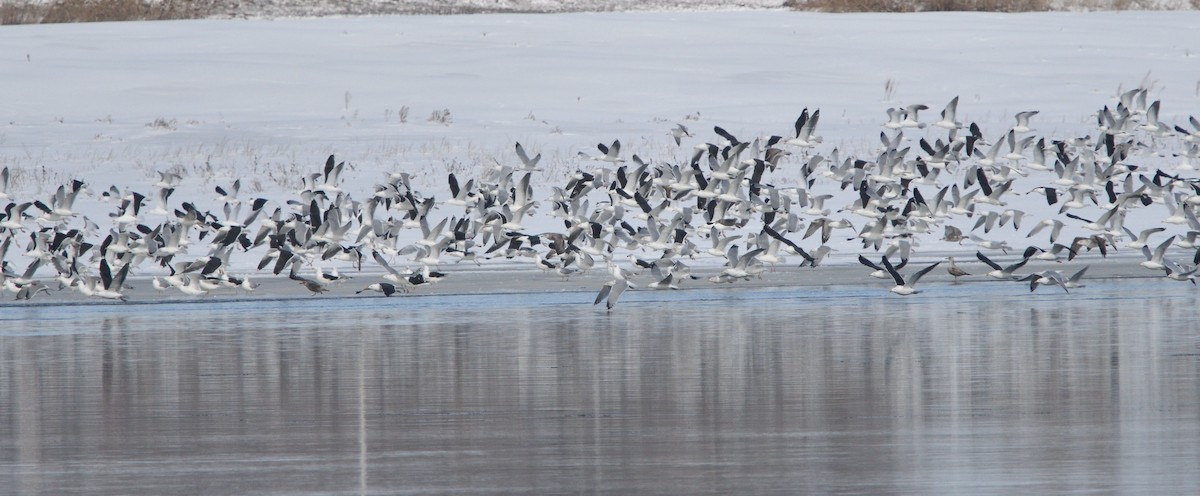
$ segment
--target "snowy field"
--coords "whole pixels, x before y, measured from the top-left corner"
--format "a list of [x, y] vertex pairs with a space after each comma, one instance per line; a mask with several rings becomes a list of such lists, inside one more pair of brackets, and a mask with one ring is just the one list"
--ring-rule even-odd
[[[714, 126], [745, 142], [761, 141], [733, 161], [762, 158], [769, 136], [796, 137], [795, 123], [804, 110], [821, 112], [812, 146], [775, 145], [788, 152], [760, 181], [803, 208], [804, 196], [833, 195], [819, 210], [796, 209], [796, 221], [783, 235], [812, 253], [830, 247], [829, 264], [853, 263], [860, 253], [876, 260], [889, 246], [912, 251], [914, 260], [935, 261], [953, 253], [973, 261], [976, 250], [1011, 260], [1032, 243], [1049, 250], [1048, 230], [1032, 238], [1026, 235], [1041, 220], [1065, 222], [1058, 243], [1098, 234], [1071, 215], [1094, 221], [1113, 207], [1095, 173], [1113, 164], [1104, 147], [1105, 135], [1126, 148], [1114, 189], [1135, 195], [1120, 214], [1130, 231], [1164, 226], [1148, 240], [1153, 245], [1177, 235], [1168, 255], [1190, 265], [1194, 249], [1180, 244], [1191, 230], [1183, 211], [1194, 208], [1195, 142], [1190, 116], [1200, 114], [1200, 13], [1185, 12], [1044, 13], [1015, 15], [966, 13], [828, 15], [782, 11], [723, 11], [188, 21], [11, 26], [0, 29], [0, 118], [0, 167], [9, 170], [5, 204], [40, 201], [52, 207], [55, 191], [83, 181], [70, 217], [48, 217], [35, 205], [1, 235], [12, 239], [4, 259], [18, 275], [31, 260], [31, 232], [80, 230], [86, 242], [99, 247], [109, 234], [174, 223], [185, 201], [227, 226], [225, 192], [239, 179], [238, 218], [247, 217], [256, 198], [267, 199], [261, 214], [244, 228], [250, 240], [273, 213], [307, 215], [311, 191], [324, 188], [331, 202], [337, 191], [360, 206], [405, 174], [417, 203], [435, 198], [428, 225], [475, 216], [469, 207], [447, 204], [449, 173], [462, 185], [497, 180], [505, 197], [531, 190], [527, 217], [504, 233], [567, 233], [552, 187], [565, 187], [577, 171], [616, 182], [618, 166], [633, 172], [637, 155], [653, 173], [677, 166], [698, 190], [688, 165], [698, 145], [730, 146]], [[976, 188], [980, 160], [990, 185], [1009, 187], [1000, 204], [980, 204], [973, 215], [931, 216], [920, 230], [886, 228], [878, 250], [856, 236], [888, 211], [860, 216], [858, 182], [837, 171], [847, 159], [860, 159], [874, 172], [887, 138], [906, 172], [932, 157], [919, 142], [961, 144], [973, 123], [982, 131], [975, 157], [960, 150], [941, 175], [912, 182], [930, 200], [944, 187]], [[366, 221], [349, 203], [339, 204], [349, 234], [331, 242], [362, 253], [364, 270], [380, 271], [370, 252], [382, 252], [395, 267], [421, 271], [421, 250], [406, 249], [424, 236], [402, 208], [376, 210], [373, 219], [398, 225], [389, 236], [357, 237]], [[689, 196], [646, 220], [632, 198], [624, 208], [634, 239], [650, 231], [683, 229], [700, 252], [709, 248], [714, 221], [696, 207], [687, 226], [671, 223], [697, 201]], [[225, 255], [224, 272], [253, 276], [269, 245], [223, 252], [210, 246], [218, 227], [194, 227], [172, 264]], [[771, 240], [748, 242], [764, 231], [763, 201], [777, 208], [779, 199], [754, 202], [741, 190], [745, 222], [721, 226], [722, 236], [741, 236], [742, 254]], [[479, 216], [470, 251], [481, 264], [536, 264], [528, 249], [509, 259], [489, 250], [488, 222]], [[632, 268], [628, 255], [657, 260], [661, 251], [620, 241], [609, 256], [621, 267]], [[921, 104], [920, 127], [887, 128], [888, 109]], [[1130, 113], [1126, 129], [1100, 128], [1097, 112], [1119, 113], [1119, 96], [1140, 88], [1123, 107]], [[1054, 169], [1056, 139], [1069, 143], [1077, 163], [1062, 185]], [[808, 225], [821, 217], [854, 225], [828, 238], [803, 237]], [[96, 275], [104, 258], [113, 271], [129, 262], [119, 251], [98, 256], [94, 250], [77, 263]], [[304, 272], [357, 265], [316, 252], [301, 256]], [[1039, 111], [1015, 138], [1033, 137], [1013, 152], [1005, 140], [1018, 112]], [[133, 222], [118, 220], [119, 197], [146, 196], [142, 213]], [[1024, 212], [1020, 227], [972, 228], [988, 212], [1005, 217]], [[596, 182], [581, 215], [605, 209], [611, 183]], [[525, 188], [515, 143], [542, 157]], [[346, 166], [335, 182], [308, 181], [332, 155]], [[957, 96], [957, 131], [937, 126], [940, 111]], [[597, 161], [597, 143], [609, 144], [619, 139], [621, 163]], [[674, 258], [699, 266], [720, 267], [725, 257], [702, 253]], [[1107, 224], [1123, 254], [1141, 257], [1118, 224]], [[167, 274], [152, 257], [132, 267], [130, 277]], [[1044, 139], [1047, 171], [1029, 168], [1038, 139]], [[894, 182], [871, 180], [870, 189], [879, 196], [913, 193], [893, 189]], [[1076, 189], [1098, 193], [1068, 211], [1059, 211]], [[1061, 197], [1052, 207], [1035, 187], [1057, 187]], [[677, 145], [669, 132], [679, 123], [692, 132]], [[963, 242], [943, 240], [946, 225], [963, 231]], [[1173, 191], [1138, 190], [1148, 182], [1172, 183]], [[163, 183], [175, 188], [165, 205], [155, 203]], [[713, 182], [707, 151], [697, 166]], [[48, 280], [56, 273], [48, 261], [35, 274]], [[448, 254], [432, 268], [450, 269], [456, 260]], [[532, 250], [561, 266], [542, 243]], [[647, 202], [655, 207], [669, 196], [657, 191]], [[1100, 262], [1097, 252], [1080, 252], [1086, 263]], [[993, 243], [1011, 246], [1006, 253], [985, 248]], [[1156, 168], [1177, 178], [1154, 180]], [[802, 166], [816, 163], [806, 182]]]

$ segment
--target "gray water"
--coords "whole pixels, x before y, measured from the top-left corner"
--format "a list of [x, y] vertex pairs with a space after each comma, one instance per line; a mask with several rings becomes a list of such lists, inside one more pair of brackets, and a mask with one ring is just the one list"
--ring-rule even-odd
[[0, 492], [7, 494], [441, 494], [445, 493], [786, 494], [1195, 494], [1200, 491], [1200, 333], [1196, 332], [1198, 289], [1168, 281], [1093, 282], [1069, 295], [1049, 291], [1031, 295], [1016, 284], [978, 284], [935, 287], [912, 297], [897, 297], [875, 287], [629, 292], [611, 315], [590, 305], [591, 294], [407, 297], [0, 308]]

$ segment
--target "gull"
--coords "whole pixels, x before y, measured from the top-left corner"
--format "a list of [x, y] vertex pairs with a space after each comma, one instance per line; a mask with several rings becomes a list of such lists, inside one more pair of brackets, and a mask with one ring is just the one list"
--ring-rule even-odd
[[766, 251], [762, 248], [758, 248], [747, 252], [739, 257], [737, 245], [733, 245], [727, 255], [728, 262], [726, 266], [716, 278], [715, 282], [732, 282], [738, 279], [748, 279], [761, 273], [752, 264], [760, 254]]
[[162, 290], [172, 288], [176, 288], [186, 283], [187, 274], [196, 270], [200, 270], [199, 264], [183, 262], [179, 262], [173, 265], [166, 265], [170, 271], [170, 275], [164, 277], [160, 285], [155, 285], [154, 288]]
[[1163, 264], [1163, 269], [1166, 273], [1166, 277], [1173, 280], [1190, 282], [1194, 285], [1198, 284], [1195, 282], [1197, 267], [1193, 267], [1189, 269], [1172, 260], [1165, 260]]
[[339, 181], [339, 177], [345, 166], [345, 161], [335, 163], [334, 155], [331, 154], [327, 159], [323, 171], [324, 182], [316, 187], [316, 190], [327, 194], [332, 193], [340, 193], [342, 190], [336, 185]]
[[139, 220], [138, 216], [145, 196], [136, 192], [132, 192], [130, 196], [123, 199], [118, 211], [109, 215], [113, 218], [113, 222], [117, 224], [118, 228], [123, 229], [132, 224], [136, 224]]
[[957, 183], [951, 187], [952, 204], [947, 210], [948, 213], [958, 215], [965, 215], [969, 216], [973, 215], [975, 206], [973, 199], [980, 191], [979, 189], [973, 189], [965, 194], [960, 194]]
[[901, 127], [910, 128], [918, 128], [922, 129], [926, 127], [926, 124], [918, 122], [918, 112], [922, 110], [927, 110], [928, 106], [921, 104], [914, 104], [907, 107], [906, 106], [904, 119], [900, 123]]
[[1019, 230], [1019, 225], [1025, 215], [1025, 211], [1014, 209], [1007, 209], [1000, 213], [999, 226], [1004, 227], [1005, 223], [1011, 221], [1014, 230]]
[[[1190, 230], [1181, 238], [1176, 242], [1176, 246], [1189, 249], [1194, 248], [1200, 248], [1200, 242], [1198, 242], [1198, 238], [1200, 238], [1200, 231]], [[1196, 260], [1192, 263], [1200, 263], [1200, 250], [1198, 250]]]
[[1139, 265], [1148, 269], [1155, 270], [1164, 269], [1164, 263], [1163, 259], [1165, 252], [1176, 237], [1172, 235], [1156, 247], [1152, 253], [1148, 245], [1142, 245], [1142, 251], [1147, 260], [1139, 263]]
[[299, 259], [293, 262], [291, 270], [289, 274], [289, 278], [296, 281], [307, 289], [314, 295], [329, 291], [321, 282], [298, 274], [297, 270], [301, 262]]
[[1026, 281], [1030, 282], [1030, 292], [1034, 292], [1039, 285], [1056, 285], [1062, 288], [1064, 292], [1069, 293], [1065, 276], [1060, 272], [1056, 270], [1041, 271], [1043, 272], [1033, 273], [1018, 280], [1022, 281]]
[[[541, 154], [540, 153], [535, 156], [530, 158], [520, 143], [516, 141], [515, 150], [517, 155], [522, 162], [522, 167], [515, 170], [526, 172], [537, 171], [541, 170], [536, 167], [541, 158]], [[619, 150], [619, 142], [615, 142], [613, 148]], [[604, 154], [609, 152], [603, 148], [602, 144], [600, 149]], [[615, 158], [616, 152], [611, 154]], [[607, 160], [602, 158], [601, 160]]]
[[1044, 219], [1037, 224], [1026, 236], [1028, 238], [1033, 237], [1047, 227], [1051, 227], [1049, 242], [1053, 243], [1056, 241], [1064, 226], [1063, 222], [1056, 219]]
[[709, 238], [713, 246], [704, 252], [716, 257], [724, 257], [727, 251], [729, 243], [742, 237], [742, 235], [724, 236], [720, 236], [720, 232], [717, 228], [713, 227]]
[[1000, 182], [993, 186], [986, 178], [986, 174], [984, 173], [982, 168], [977, 169], [978, 183], [983, 196], [975, 199], [975, 203], [983, 203], [1000, 206], [1007, 205], [1000, 198], [1010, 189], [1014, 181], [1010, 179]]
[[[859, 255], [858, 260], [861, 264], [875, 270], [868, 275], [868, 276], [880, 279], [886, 279], [891, 277], [889, 273], [885, 268], [878, 265], [861, 255]], [[907, 264], [908, 260], [903, 260], [900, 264], [895, 266], [894, 269], [898, 270], [902, 268]]]
[[121, 198], [125, 196], [121, 191], [116, 185], [111, 185], [109, 189], [104, 191], [100, 193], [99, 199], [103, 202], [107, 202], [115, 198]]
[[802, 238], [806, 239], [817, 232], [821, 232], [821, 240], [822, 244], [827, 243], [831, 237], [833, 229], [847, 228], [852, 229], [854, 228], [852, 223], [845, 219], [834, 220], [827, 217], [822, 217], [811, 221]]
[[810, 116], [806, 107], [796, 121], [794, 126], [796, 135], [785, 143], [807, 148], [811, 148], [822, 141], [821, 137], [812, 136], [820, 115], [819, 109], [813, 112]]
[[785, 237], [780, 233], [769, 226], [764, 226], [764, 232], [778, 241], [784, 243], [795, 253], [801, 256], [805, 259], [805, 263], [812, 263], [815, 268], [816, 258], [798, 245]]
[[[1010, 151], [1003, 157], [1011, 161], [1020, 161], [1026, 159], [1022, 152], [1034, 141], [1035, 136], [1028, 136], [1018, 141], [1015, 136], [1015, 132], [1011, 131], [1006, 135], [1006, 140]], [[1013, 168], [1008, 169], [1024, 176], [1028, 174], [1020, 169]]]
[[807, 215], [818, 216], [825, 216], [829, 214], [830, 210], [824, 207], [824, 202], [834, 196], [830, 194], [823, 194], [821, 195], [815, 195], [807, 196], [808, 204], [808, 208], [803, 213]]
[[168, 207], [168, 198], [174, 193], [175, 189], [173, 188], [160, 188], [156, 196], [156, 203], [154, 209], [150, 210], [148, 213], [155, 215], [170, 215], [171, 211]]
[[[542, 271], [547, 273], [554, 272], [558, 273], [563, 266], [560, 264], [543, 258], [540, 252], [536, 252], [534, 258], [535, 265]], [[562, 276], [564, 281], [567, 279], [566, 275], [560, 274], [558, 275]]]
[[670, 267], [669, 272], [673, 275], [675, 280], [680, 281], [689, 279], [692, 280], [696, 280], [700, 277], [691, 274], [691, 268], [680, 261], [675, 261], [673, 265]]
[[408, 293], [411, 289], [431, 284], [436, 281], [425, 278], [422, 273], [414, 273], [402, 281], [401, 286], [404, 292]]
[[454, 173], [449, 173], [448, 178], [448, 182], [451, 194], [451, 198], [443, 202], [449, 205], [466, 206], [473, 195], [473, 180], [468, 180], [464, 188], [460, 186]]
[[996, 250], [1000, 250], [1005, 254], [1010, 247], [1006, 241], [986, 240], [975, 235], [970, 235], [969, 238], [979, 246], [985, 249]]
[[153, 186], [163, 189], [169, 189], [174, 188], [180, 184], [182, 180], [182, 176], [177, 173], [166, 172], [160, 171], [156, 171], [160, 178]]
[[1144, 114], [1146, 110], [1146, 99], [1148, 92], [1147, 88], [1139, 86], [1140, 87], [1126, 91], [1119, 96], [1120, 103], [1126, 112], [1130, 112], [1133, 114]]
[[248, 293], [256, 291], [260, 284], [252, 281], [249, 277], [243, 277], [239, 279], [227, 276], [230, 283], [233, 283], [235, 288], [238, 288]]
[[[806, 266], [814, 268], [818, 266], [832, 250], [832, 248], [826, 245], [822, 245], [810, 253], [812, 260], [807, 259], [800, 263], [799, 267], [804, 267]], [[906, 260], [901, 263], [905, 263], [908, 261]]]
[[[1189, 116], [1189, 122], [1195, 130], [1188, 130], [1178, 125], [1174, 126], [1174, 129], [1183, 136], [1184, 141], [1195, 143], [1200, 141], [1200, 120], [1193, 116]], [[0, 198], [3, 198], [2, 191], [0, 189]], [[0, 184], [0, 188], [4, 185]]]
[[947, 224], [944, 228], [944, 233], [942, 239], [943, 241], [961, 243], [964, 237], [962, 231], [958, 228]]
[[1189, 222], [1184, 213], [1190, 211], [1187, 207], [1179, 204], [1175, 194], [1165, 194], [1162, 196], [1163, 204], [1168, 208], [1169, 216], [1160, 222], [1170, 224], [1185, 224]]
[[1150, 235], [1166, 230], [1162, 227], [1158, 227], [1142, 230], [1139, 234], [1135, 235], [1131, 230], [1126, 227], [1122, 226], [1122, 229], [1129, 235], [1130, 241], [1124, 246], [1135, 249], [1139, 249], [1148, 244], [1148, 239]]
[[941, 113], [942, 119], [934, 123], [934, 126], [946, 129], [953, 130], [962, 128], [963, 124], [955, 120], [956, 114], [956, 109], [960, 98], [956, 95], [946, 106]]
[[975, 230], [982, 226], [984, 229], [984, 233], [989, 233], [995, 226], [1000, 217], [1000, 213], [995, 211], [989, 211], [984, 214], [978, 216], [975, 224], [971, 231]]
[[727, 142], [729, 147], [736, 147], [744, 142], [739, 140], [729, 132], [719, 126], [714, 126], [714, 132], [723, 138]]
[[1177, 153], [1173, 154], [1174, 156], [1182, 158], [1179, 164], [1175, 166], [1174, 170], [1180, 170], [1187, 171], [1196, 170], [1192, 163], [1200, 158], [1200, 147], [1196, 144], [1192, 144], [1187, 151], [1181, 154]]
[[176, 287], [183, 293], [190, 296], [207, 296], [210, 290], [201, 285], [201, 281], [196, 274], [188, 274], [184, 279], [184, 283]]
[[314, 295], [326, 292], [329, 290], [323, 286], [318, 282], [314, 280], [297, 276], [303, 278], [301, 279], [297, 281]]
[[84, 183], [75, 179], [71, 184], [71, 189], [68, 191], [65, 185], [59, 186], [49, 206], [40, 201], [34, 201], [34, 206], [43, 211], [42, 220], [55, 223], [74, 216], [73, 205], [78, 194], [84, 188]]
[[873, 246], [876, 251], [880, 249], [884, 237], [884, 233], [888, 223], [887, 219], [879, 219], [873, 223], [865, 225], [861, 231], [856, 237], [863, 240], [863, 247]]
[[611, 146], [607, 146], [602, 143], [597, 145], [598, 150], [604, 155], [594, 156], [589, 156], [582, 152], [578, 153], [582, 156], [593, 160], [602, 161], [613, 163], [621, 163], [626, 161], [623, 159], [619, 158], [621, 145], [619, 140], [615, 140]]
[[618, 279], [607, 282], [603, 285], [594, 301], [594, 305], [598, 305], [599, 303], [607, 298], [606, 308], [610, 311], [615, 307], [621, 295], [628, 287], [628, 282], [623, 279]]
[[643, 212], [634, 217], [640, 220], [648, 220], [652, 218], [658, 218], [662, 216], [662, 212], [668, 208], [670, 201], [665, 199], [656, 206], [651, 206], [646, 198], [639, 192], [634, 192], [634, 199], [638, 206]]
[[1155, 101], [1146, 109], [1146, 117], [1143, 123], [1138, 128], [1156, 135], [1164, 135], [1169, 129], [1167, 125], [1159, 120], [1159, 115], [1160, 101]]
[[889, 108], [887, 111], [888, 121], [883, 124], [883, 127], [890, 129], [900, 129], [904, 127], [903, 122], [905, 115], [905, 110], [897, 108]]
[[1024, 258], [1028, 258], [1035, 252], [1041, 252], [1031, 258], [1039, 259], [1048, 261], [1061, 262], [1061, 253], [1067, 250], [1070, 254], [1067, 258], [1072, 258], [1077, 254], [1072, 248], [1060, 243], [1053, 243], [1050, 249], [1046, 250], [1039, 247], [1030, 246], [1026, 251], [1027, 256]]
[[16, 292], [15, 300], [28, 300], [40, 293], [45, 292], [43, 293], [50, 294], [50, 289], [42, 285], [40, 281], [34, 281], [22, 287]]
[[[762, 232], [757, 243], [758, 246], [766, 246], [765, 251], [758, 256], [757, 260], [762, 263], [770, 265], [773, 269], [777, 264], [786, 262], [785, 258], [778, 254], [783, 245], [781, 240], [777, 238], [773, 239], [765, 239], [769, 236]], [[764, 226], [764, 229], [770, 229], [770, 226]]]
[[922, 269], [910, 276], [907, 283], [903, 277], [899, 274], [886, 257], [882, 259], [885, 268], [897, 284], [889, 290], [899, 295], [909, 295], [921, 292], [913, 287], [919, 280], [922, 277], [941, 263], [940, 261], [926, 267]]
[[677, 123], [667, 134], [673, 137], [674, 141], [676, 142], [677, 146], [681, 146], [681, 139], [685, 137], [693, 137], [694, 135], [683, 125]]
[[1086, 286], [1080, 282], [1083, 276], [1086, 272], [1090, 266], [1084, 266], [1084, 267], [1069, 277], [1064, 284], [1064, 288], [1081, 288]]
[[430, 247], [435, 246], [442, 241], [442, 235], [450, 218], [443, 218], [435, 227], [430, 228], [428, 224], [427, 217], [421, 217], [419, 222], [423, 237], [416, 242], [419, 245]]
[[1085, 206], [1084, 200], [1090, 198], [1095, 202], [1095, 194], [1089, 194], [1089, 190], [1075, 186], [1070, 189], [1071, 199], [1064, 201], [1059, 212], [1064, 213], [1071, 209], [1077, 209], [1084, 208]]
[[157, 276], [153, 276], [151, 282], [153, 287], [156, 291], [161, 292], [165, 291], [170, 288], [175, 286], [172, 283], [165, 279]]
[[637, 287], [628, 280], [633, 275], [631, 272], [621, 268], [610, 260], [607, 265], [608, 272], [616, 281], [624, 281], [629, 287]]
[[360, 294], [366, 291], [373, 291], [383, 293], [385, 297], [389, 297], [397, 292], [396, 286], [387, 282], [380, 282], [371, 284], [356, 292], [355, 294]]
[[8, 192], [10, 181], [10, 174], [9, 169], [6, 165], [0, 172], [0, 200], [6, 200], [10, 198], [10, 194]]
[[1134, 122], [1131, 114], [1125, 106], [1118, 105], [1116, 115], [1106, 106], [1096, 114], [1099, 129], [1109, 136], [1128, 136], [1130, 125]]
[[1030, 194], [1039, 193], [1044, 195], [1048, 205], [1055, 205], [1058, 201], [1058, 190], [1054, 188], [1046, 186], [1040, 186], [1030, 190], [1030, 191], [1024, 194]]
[[10, 230], [22, 230], [25, 228], [23, 220], [29, 216], [24, 212], [33, 204], [30, 202], [26, 202], [19, 204], [11, 201], [4, 209], [4, 213], [0, 215], [0, 228], [4, 228]]
[[902, 236], [894, 239], [890, 242], [888, 247], [884, 253], [884, 257], [890, 257], [899, 252], [902, 261], [907, 261], [910, 257], [912, 250], [913, 242], [910, 236]]
[[1094, 221], [1069, 213], [1065, 214], [1067, 217], [1085, 222], [1082, 227], [1086, 229], [1098, 232], [1114, 234], [1115, 235], [1120, 233], [1119, 228], [1123, 227], [1124, 217], [1124, 210], [1118, 205], [1106, 211], [1098, 218]]
[[569, 280], [570, 276], [574, 275], [581, 272], [581, 269], [577, 268], [569, 267], [565, 264], [560, 265], [555, 265], [552, 271], [561, 278], [561, 281], [565, 282]]
[[918, 157], [915, 164], [921, 177], [918, 182], [924, 184], [935, 185], [939, 184], [936, 179], [945, 168], [950, 160], [948, 156], [951, 152], [951, 145], [942, 143], [941, 140], [936, 141], [939, 146], [936, 149], [922, 137], [919, 142], [921, 148], [930, 156], [927, 158]]
[[1102, 257], [1107, 257], [1108, 246], [1112, 245], [1115, 252], [1115, 246], [1109, 237], [1104, 235], [1094, 235], [1092, 236], [1081, 236], [1074, 238], [1070, 247], [1072, 254], [1068, 260], [1072, 259], [1079, 254], [1081, 248], [1085, 248], [1089, 251], [1094, 248], [1098, 248], [1101, 253]]
[[1025, 165], [1025, 168], [1038, 171], [1047, 171], [1051, 170], [1049, 166], [1046, 165], [1045, 144], [1045, 138], [1040, 138], [1034, 145], [1032, 148], [1032, 156]]
[[949, 264], [947, 270], [950, 275], [954, 277], [954, 284], [958, 284], [958, 278], [964, 276], [968, 276], [973, 275], [965, 271], [960, 268], [955, 264], [955, 260], [952, 255], [949, 259]]
[[1027, 258], [1022, 259], [1021, 261], [1003, 268], [998, 264], [994, 262], [980, 252], [977, 252], [976, 257], [982, 262], [986, 264], [994, 270], [986, 274], [989, 277], [1005, 280], [1016, 280], [1020, 277], [1013, 273], [1027, 263], [1029, 259]]
[[412, 255], [412, 261], [418, 263], [435, 266], [440, 265], [440, 257], [452, 240], [450, 237], [445, 237], [432, 246], [425, 246], [417, 244], [407, 246], [396, 252], [400, 255]]
[[662, 290], [671, 289], [676, 290], [680, 288], [673, 283], [674, 277], [674, 273], [668, 273], [664, 276], [659, 268], [657, 264], [651, 267], [651, 272], [656, 281], [646, 284], [646, 287], [650, 289]]
[[336, 285], [344, 283], [344, 282], [352, 277], [346, 276], [341, 275], [336, 267], [333, 268], [331, 272], [325, 272], [321, 266], [318, 264], [314, 266], [315, 273], [318, 281], [325, 285], [329, 285], [331, 284]]
[[79, 291], [85, 295], [116, 300], [127, 301], [127, 299], [121, 292], [126, 277], [132, 264], [126, 263], [114, 275], [107, 259], [101, 259], [100, 266], [100, 274], [101, 278], [99, 282], [89, 276], [76, 280], [72, 285], [80, 285]]
[[1033, 130], [1029, 125], [1029, 120], [1040, 112], [1038, 111], [1024, 111], [1016, 114], [1015, 116], [1017, 123], [1011, 130], [1017, 133], [1025, 133]]
[[973, 156], [978, 157], [978, 164], [984, 167], [990, 168], [997, 165], [999, 151], [1004, 143], [1007, 139], [1007, 135], [1012, 133], [1011, 131], [1002, 137], [995, 143], [991, 145], [986, 153], [979, 148], [975, 148]]
[[[6, 290], [15, 293], [24, 287], [35, 282], [33, 278], [36, 272], [43, 262], [43, 258], [35, 258], [21, 275], [12, 274], [8, 273], [7, 261], [5, 266], [0, 273], [0, 289]], [[4, 240], [3, 250], [6, 251], [10, 238]]]
[[237, 197], [241, 187], [240, 179], [236, 179], [232, 184], [228, 190], [227, 190], [221, 186], [216, 186], [214, 189], [218, 196], [215, 200], [230, 205], [235, 205], [241, 202]]

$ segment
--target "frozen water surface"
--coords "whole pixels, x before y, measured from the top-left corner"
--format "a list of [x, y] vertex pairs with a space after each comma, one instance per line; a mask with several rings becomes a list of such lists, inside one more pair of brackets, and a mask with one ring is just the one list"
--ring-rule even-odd
[[611, 314], [590, 306], [584, 293], [349, 299], [295, 299], [130, 305], [59, 305], [3, 308], [0, 336], [0, 486], [16, 494], [304, 494], [504, 493], [713, 494], [1013, 494], [1018, 493], [1195, 494], [1200, 482], [1200, 342], [1196, 330], [1196, 290], [1162, 281], [1095, 281], [1069, 295], [1043, 291], [1031, 296], [1016, 284], [931, 285], [925, 292], [905, 299], [860, 286], [631, 292]]

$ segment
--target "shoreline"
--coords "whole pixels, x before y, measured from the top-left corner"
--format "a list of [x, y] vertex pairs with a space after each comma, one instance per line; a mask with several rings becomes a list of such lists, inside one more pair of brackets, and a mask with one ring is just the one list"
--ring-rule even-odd
[[[204, 296], [187, 296], [174, 289], [159, 292], [151, 284], [152, 276], [129, 277], [125, 302], [84, 296], [67, 289], [40, 294], [30, 300], [14, 300], [7, 296], [0, 302], [0, 308], [181, 303], [196, 304], [265, 301], [316, 300], [351, 298], [384, 298], [383, 294], [372, 291], [356, 292], [382, 279], [384, 271], [343, 272], [348, 281], [327, 285], [327, 293], [314, 294], [286, 276], [251, 277], [259, 286], [252, 292], [236, 289], [215, 290]], [[488, 266], [448, 266], [439, 270], [447, 275], [442, 281], [414, 288], [408, 293], [396, 293], [389, 298], [492, 295], [501, 297], [549, 293], [572, 293], [595, 294], [612, 277], [600, 267], [564, 280], [559, 276], [534, 270], [530, 265], [507, 264]], [[700, 279], [681, 282], [678, 291], [705, 289], [745, 289], [827, 287], [838, 286], [877, 287], [881, 294], [886, 294], [894, 281], [869, 277], [869, 269], [852, 260], [843, 260], [839, 257], [815, 268], [801, 267], [793, 263], [770, 268], [759, 277], [732, 283], [715, 283], [705, 280], [721, 271], [719, 265], [694, 264], [692, 272]], [[1132, 280], [1165, 279], [1162, 272], [1139, 267], [1140, 257], [1114, 255], [1107, 259], [1087, 257], [1068, 262], [1031, 260], [1017, 272], [1022, 276], [1047, 270], [1057, 270], [1069, 275], [1088, 265], [1083, 284], [1093, 280]], [[958, 285], [989, 283], [1026, 284], [1021, 282], [996, 279], [984, 275], [991, 269], [968, 254], [955, 254], [959, 266], [973, 275], [961, 278]], [[942, 260], [943, 264], [922, 279], [918, 289], [952, 284], [953, 279], [945, 270], [945, 257], [923, 257], [913, 257], [908, 268], [900, 270], [904, 274], [910, 274], [918, 267]], [[630, 291], [669, 291], [645, 288], [646, 284], [653, 282], [648, 271], [632, 278], [637, 287]], [[994, 260], [1004, 266], [1013, 263], [1020, 258], [1003, 256]], [[580, 303], [591, 304], [592, 296], [580, 298]], [[1167, 280], [1186, 288], [1187, 282]], [[1054, 288], [1044, 288], [1042, 292], [1059, 292]], [[1086, 287], [1076, 291], [1086, 293]]]

